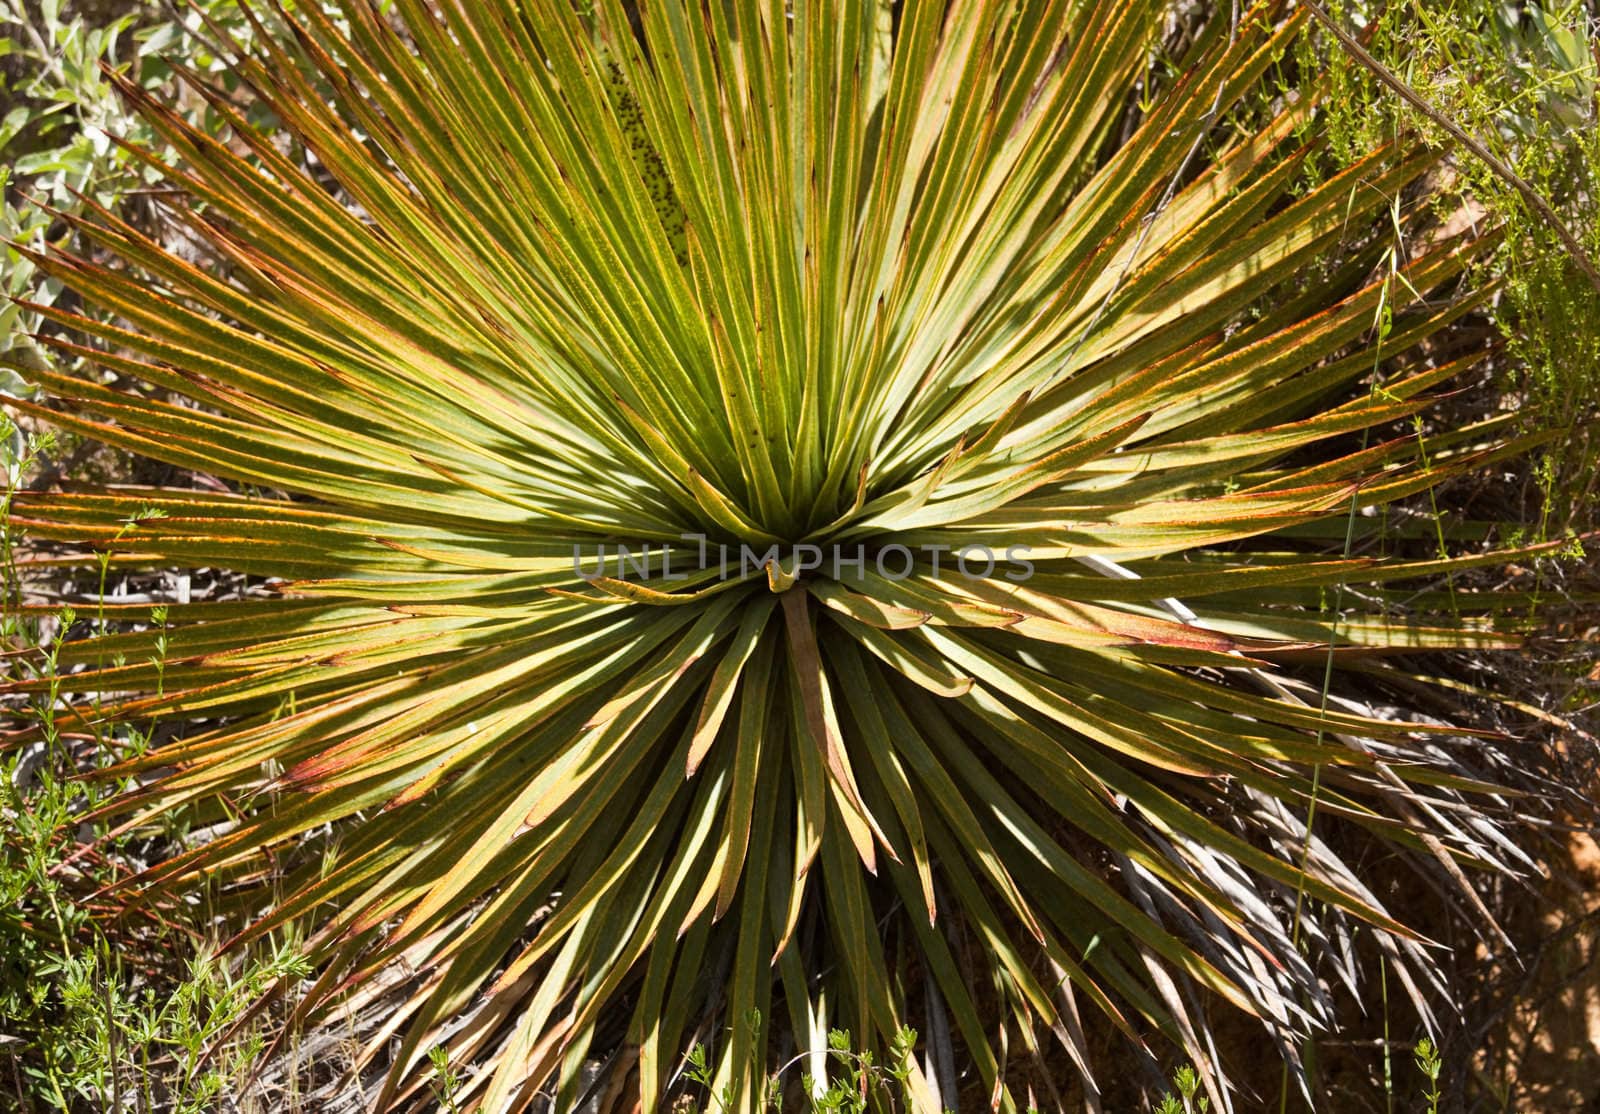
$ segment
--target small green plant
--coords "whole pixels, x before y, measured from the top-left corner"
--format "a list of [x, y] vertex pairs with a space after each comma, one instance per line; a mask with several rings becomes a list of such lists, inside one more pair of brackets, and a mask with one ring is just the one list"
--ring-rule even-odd
[[1442, 1062], [1437, 1049], [1429, 1038], [1424, 1038], [1415, 1045], [1414, 1057], [1417, 1068], [1427, 1079], [1427, 1087], [1423, 1096], [1426, 1103], [1426, 1114], [1438, 1114], [1441, 1092], [1439, 1086], [1439, 1080], [1442, 1069]]
[[[856, 1049], [847, 1030], [830, 1030], [823, 1062], [841, 1068], [839, 1072], [829, 1072], [827, 1084], [806, 1072], [801, 1072], [800, 1083], [807, 1110], [815, 1114], [862, 1114], [869, 1110], [892, 1114], [917, 1110], [911, 1083], [917, 1037], [916, 1030], [903, 1026], [891, 1041], [886, 1061], [880, 1065], [870, 1049]], [[731, 1085], [716, 1089], [716, 1070], [704, 1044], [696, 1044], [686, 1053], [683, 1070], [685, 1079], [705, 1092], [710, 1114], [721, 1114], [735, 1107], [738, 1098]], [[782, 1111], [782, 1071], [770, 1075], [762, 1089], [764, 1110]]]
[[1185, 1065], [1174, 1072], [1173, 1083], [1177, 1093], [1167, 1093], [1156, 1108], [1156, 1114], [1205, 1114], [1210, 1108], [1210, 1099], [1200, 1093], [1201, 1077], [1192, 1065]]
[[812, 1109], [818, 1114], [862, 1114], [869, 1109], [888, 1111], [910, 1111], [916, 1109], [910, 1090], [910, 1077], [913, 1051], [917, 1037], [915, 1030], [905, 1027], [897, 1032], [890, 1046], [887, 1062], [880, 1067], [871, 1050], [855, 1050], [847, 1030], [831, 1030], [828, 1037], [828, 1058], [842, 1069], [831, 1074], [825, 1087], [807, 1073], [801, 1073], [802, 1091], [812, 1098]]
[[435, 1097], [443, 1114], [459, 1114], [458, 1097], [462, 1083], [461, 1074], [451, 1061], [448, 1049], [441, 1045], [429, 1049], [428, 1055], [433, 1074], [430, 1083]]

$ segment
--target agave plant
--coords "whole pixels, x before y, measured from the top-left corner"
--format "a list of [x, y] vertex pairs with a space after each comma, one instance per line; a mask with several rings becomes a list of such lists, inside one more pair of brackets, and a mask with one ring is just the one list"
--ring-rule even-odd
[[[130, 901], [179, 896], [202, 880], [224, 887], [241, 944], [296, 921], [319, 973], [296, 1018], [386, 993], [397, 1004], [357, 1066], [388, 1056], [379, 1109], [421, 1102], [430, 1047], [468, 1070], [463, 1103], [492, 1111], [578, 1100], [597, 1060], [650, 1111], [673, 1089], [686, 1048], [703, 1043], [719, 1103], [759, 1108], [770, 1073], [798, 1051], [820, 1079], [829, 1029], [882, 1049], [909, 1023], [997, 1109], [1015, 1109], [1017, 1046], [1078, 1074], [1096, 1106], [1085, 1027], [1192, 1058], [1226, 1104], [1207, 1012], [1222, 1002], [1259, 1018], [1287, 1056], [1332, 1013], [1353, 926], [1364, 926], [1425, 1010], [1440, 990], [1429, 953], [1339, 853], [1361, 832], [1467, 893], [1460, 865], [1501, 861], [1463, 728], [1382, 717], [1339, 693], [1345, 669], [1386, 653], [1512, 644], [1494, 603], [1466, 590], [1396, 593], [1385, 582], [1436, 581], [1495, 553], [1435, 554], [1432, 524], [1390, 530], [1386, 557], [1359, 508], [1380, 508], [1527, 447], [1504, 415], [1458, 429], [1423, 415], [1483, 354], [1448, 331], [1483, 301], [1459, 277], [1482, 241], [1399, 237], [1435, 157], [1399, 143], [1305, 185], [1317, 159], [1315, 79], [1261, 107], [1303, 19], [1270, 4], [1206, 23], [1169, 80], [1149, 63], [1164, 9], [1150, 0], [650, 2], [539, 0], [355, 1], [267, 13], [234, 68], [273, 130], [191, 74], [229, 134], [221, 142], [127, 86], [168, 148], [136, 151], [180, 194], [181, 252], [96, 208], [73, 222], [95, 251], [36, 259], [101, 313], [53, 310], [42, 344], [87, 372], [33, 374], [53, 401], [15, 405], [68, 430], [224, 483], [18, 494], [12, 516], [50, 563], [124, 570], [223, 569], [250, 579], [248, 592], [165, 608], [105, 603], [103, 623], [62, 647], [79, 731], [159, 719], [172, 738], [111, 768], [136, 786], [108, 806], [126, 828], [175, 810], [227, 825], [129, 883]], [[954, 1105], [953, 1072], [911, 1069], [916, 1103]]]

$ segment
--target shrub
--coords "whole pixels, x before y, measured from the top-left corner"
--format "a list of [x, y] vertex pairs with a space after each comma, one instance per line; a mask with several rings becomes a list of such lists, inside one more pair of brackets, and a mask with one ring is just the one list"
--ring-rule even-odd
[[[1533, 211], [1525, 197], [1479, 159], [1453, 147], [1436, 122], [1380, 88], [1368, 71], [1327, 41], [1308, 36], [1301, 49], [1325, 54], [1334, 88], [1323, 124], [1336, 151], [1347, 156], [1399, 131], [1417, 131], [1445, 155], [1437, 201], [1499, 226], [1500, 240], [1478, 267], [1481, 278], [1501, 281], [1493, 312], [1513, 358], [1499, 368], [1506, 390], [1516, 393], [1525, 428], [1561, 428], [1566, 434], [1543, 446], [1533, 474], [1541, 493], [1538, 531], [1594, 525], [1595, 485], [1600, 478], [1591, 424], [1600, 407], [1600, 290], [1581, 274], [1545, 216]], [[1600, 104], [1596, 100], [1597, 59], [1591, 48], [1600, 30], [1600, 17], [1583, 4], [1556, 0], [1507, 6], [1484, 0], [1458, 0], [1440, 5], [1346, 6], [1382, 64], [1405, 76], [1424, 98], [1538, 191], [1592, 260], [1600, 251]]]
[[[229, 569], [243, 587], [163, 609], [112, 603], [57, 655], [72, 684], [54, 720], [67, 732], [159, 719], [174, 738], [107, 771], [139, 784], [102, 807], [128, 831], [180, 808], [220, 832], [118, 888], [133, 902], [220, 884], [240, 945], [303, 919], [318, 974], [298, 1013], [309, 1018], [399, 967], [417, 978], [361, 1061], [403, 1030], [379, 1106], [424, 1100], [439, 1077], [460, 1109], [526, 1108], [551, 1083], [570, 1105], [602, 1053], [654, 1110], [697, 1045], [696, 1081], [735, 1109], [759, 1107], [776, 1050], [797, 1046], [826, 1095], [830, 1029], [848, 1030], [885, 1064], [907, 1022], [969, 1058], [986, 1094], [1014, 1109], [1007, 1034], [1050, 1033], [1093, 1089], [1079, 1001], [1135, 1042], [1177, 1045], [1225, 1109], [1205, 1011], [1218, 1000], [1260, 1018], [1286, 1058], [1333, 1010], [1327, 970], [1348, 971], [1353, 925], [1375, 941], [1427, 1015], [1433, 961], [1326, 832], [1364, 833], [1471, 900], [1462, 865], [1501, 866], [1500, 800], [1480, 775], [1474, 732], [1417, 718], [1391, 722], [1333, 691], [1335, 675], [1385, 654], [1515, 645], [1514, 596], [1472, 592], [1451, 578], [1504, 552], [1443, 553], [1444, 525], [1363, 517], [1537, 445], [1504, 414], [1460, 424], [1434, 405], [1484, 354], [1451, 328], [1486, 300], [1459, 280], [1487, 240], [1433, 235], [1415, 217], [1435, 155], [1397, 142], [1368, 151], [1295, 197], [1319, 107], [1315, 79], [1260, 113], [1260, 91], [1304, 22], [1269, 4], [1200, 27], [1171, 78], [1149, 64], [1160, 5], [643, 5], [400, 1], [391, 20], [362, 3], [270, 16], [232, 70], [266, 127], [196, 75], [190, 84], [229, 130], [217, 141], [126, 80], [122, 86], [175, 159], [130, 149], [188, 198], [171, 209], [189, 242], [172, 251], [93, 203], [68, 219], [99, 251], [27, 254], [113, 321], [42, 305], [47, 350], [98, 372], [28, 372], [50, 401], [17, 401], [20, 412], [222, 483], [18, 493], [11, 512], [46, 567]], [[953, 1082], [910, 1061], [904, 1086], [933, 1109]]]
[[[16, 1110], [119, 1111], [127, 1108], [201, 1114], [254, 1070], [266, 1028], [245, 1018], [263, 992], [279, 980], [304, 974], [304, 960], [289, 940], [273, 940], [256, 954], [219, 957], [203, 903], [116, 926], [96, 892], [124, 878], [149, 843], [135, 834], [108, 840], [105, 825], [87, 821], [95, 806], [117, 792], [117, 781], [81, 777], [120, 752], [147, 745], [147, 734], [121, 726], [116, 742], [64, 732], [55, 717], [67, 679], [58, 657], [78, 616], [70, 608], [22, 610], [9, 511], [17, 482], [51, 446], [49, 435], [24, 437], [21, 457], [5, 451], [13, 442], [9, 418], [0, 414], [0, 467], [7, 481], [0, 493], [0, 595], [6, 605], [0, 629], [7, 651], [7, 677], [36, 681], [35, 698], [25, 710], [37, 729], [27, 744], [0, 754], [0, 1093]], [[165, 843], [181, 834], [167, 830]]]

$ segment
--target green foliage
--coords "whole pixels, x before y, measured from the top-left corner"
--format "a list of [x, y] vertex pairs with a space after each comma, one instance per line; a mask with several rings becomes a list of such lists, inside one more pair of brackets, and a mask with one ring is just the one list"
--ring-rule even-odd
[[1443, 1065], [1437, 1050], [1429, 1039], [1424, 1038], [1415, 1045], [1414, 1057], [1417, 1068], [1426, 1078], [1429, 1083], [1423, 1097], [1427, 1104], [1427, 1114], [1438, 1114], [1440, 1100], [1442, 1096], [1439, 1087], [1439, 1079]]
[[[82, 212], [86, 203], [130, 213], [154, 208], [145, 197], [158, 187], [159, 175], [132, 156], [116, 139], [161, 150], [159, 137], [116, 91], [101, 66], [115, 67], [145, 88], [173, 90], [173, 60], [236, 90], [237, 83], [200, 33], [203, 18], [219, 21], [230, 33], [248, 39], [248, 28], [232, 0], [193, 0], [182, 19], [158, 19], [168, 11], [157, 5], [129, 5], [127, 11], [107, 16], [99, 4], [54, 0], [0, 0], [0, 53], [9, 77], [0, 106], [0, 297], [0, 349], [20, 365], [0, 368], [0, 398], [34, 396], [26, 370], [40, 365], [30, 336], [46, 323], [41, 307], [55, 307], [65, 294], [61, 281], [41, 272], [21, 249], [70, 244], [71, 230], [56, 214]], [[197, 126], [215, 134], [221, 123], [215, 112], [201, 105], [184, 113]], [[12, 424], [9, 451], [14, 460], [22, 454], [24, 432]], [[77, 437], [57, 438], [63, 456], [81, 444]]]
[[[152, 1109], [191, 1114], [209, 1111], [253, 1067], [263, 1042], [254, 1027], [221, 1039], [267, 989], [307, 970], [299, 948], [286, 941], [268, 954], [227, 961], [195, 942], [190, 929], [166, 920], [108, 936], [92, 894], [127, 873], [122, 864], [141, 855], [142, 841], [114, 837], [93, 813], [119, 786], [83, 778], [87, 763], [105, 762], [114, 746], [85, 747], [57, 718], [71, 680], [62, 674], [60, 655], [70, 629], [89, 618], [66, 607], [51, 613], [25, 607], [10, 511], [18, 483], [36, 457], [50, 448], [49, 434], [22, 438], [23, 453], [3, 460], [8, 481], [0, 507], [0, 544], [5, 610], [0, 626], [8, 679], [29, 678], [38, 686], [38, 697], [12, 709], [12, 723], [32, 721], [32, 745], [0, 757], [0, 990], [0, 1088], [22, 1084], [23, 1095], [64, 1111], [118, 1109], [121, 1099]], [[137, 753], [147, 743], [147, 734], [124, 727], [114, 747]], [[129, 942], [138, 944], [131, 957], [122, 951]]]
[[[833, 1069], [824, 1080], [802, 1071], [800, 1085], [805, 1110], [818, 1114], [887, 1114], [918, 1109], [917, 1097], [911, 1085], [917, 1032], [904, 1026], [891, 1041], [885, 1062], [879, 1066], [871, 1049], [857, 1050], [847, 1030], [834, 1029], [827, 1034], [826, 1053], [818, 1062]], [[710, 1102], [703, 1108], [711, 1114], [720, 1114], [735, 1105], [736, 1097], [730, 1088], [715, 1090], [716, 1073], [705, 1045], [695, 1044], [685, 1056], [684, 1075], [689, 1083], [705, 1091]], [[783, 1082], [780, 1071], [767, 1079], [762, 1110], [782, 1111]], [[758, 1014], [748, 1020], [753, 1032], [761, 1025]]]
[[1200, 1093], [1201, 1078], [1192, 1066], [1186, 1065], [1173, 1074], [1173, 1084], [1178, 1093], [1167, 1093], [1156, 1108], [1157, 1114], [1205, 1114], [1210, 1108], [1210, 1101], [1208, 1097]]
[[[1292, 1064], [1305, 1033], [1334, 1016], [1325, 972], [1356, 968], [1351, 940], [1375, 940], [1415, 989], [1433, 984], [1433, 960], [1363, 881], [1347, 848], [1372, 845], [1450, 887], [1457, 862], [1506, 870], [1484, 768], [1452, 724], [1383, 720], [1335, 683], [1345, 665], [1380, 673], [1389, 654], [1516, 647], [1526, 600], [1455, 584], [1457, 572], [1504, 561], [1478, 525], [1391, 532], [1376, 512], [1530, 451], [1509, 413], [1467, 428], [1435, 412], [1434, 395], [1475, 372], [1478, 354], [1436, 356], [1485, 297], [1462, 280], [1488, 248], [1468, 233], [1421, 246], [1409, 234], [1437, 160], [1410, 146], [1353, 145], [1310, 185], [1296, 137], [1323, 120], [1316, 77], [1266, 112], [1256, 95], [1294, 49], [1304, 18], [1266, 4], [1202, 27], [1158, 74], [1149, 63], [1161, 5], [877, 4], [424, 3], [403, 0], [390, 18], [364, 3], [272, 13], [215, 86], [196, 80], [180, 109], [124, 80], [160, 176], [183, 251], [92, 204], [61, 217], [71, 236], [17, 256], [89, 306], [40, 310], [47, 361], [12, 357], [19, 415], [162, 462], [194, 485], [16, 492], [7, 519], [44, 561], [93, 575], [99, 597], [53, 626], [3, 692], [37, 710], [8, 748], [94, 740], [96, 817], [174, 849], [109, 894], [131, 909], [169, 911], [203, 895], [245, 948], [301, 923], [315, 984], [295, 1020], [314, 1019], [391, 968], [419, 973], [408, 997], [380, 1108], [426, 1090], [459, 1110], [524, 1108], [549, 1086], [569, 1105], [603, 1041], [631, 1048], [645, 1110], [667, 1101], [676, 1065], [719, 1111], [770, 1103], [769, 1057], [786, 1038], [829, 1073], [804, 1084], [822, 1110], [933, 1107], [907, 1025], [918, 983], [1000, 1109], [1017, 1109], [1004, 1051], [1016, 1031], [1062, 1040], [1075, 1071], [1093, 1072], [1061, 985], [1136, 1044], [1167, 1042], [1195, 1061], [1178, 1082], [1184, 1109], [1221, 1105], [1197, 1001], [1255, 1015]], [[107, 578], [168, 569], [227, 569], [241, 586], [230, 598], [132, 607], [105, 600]], [[574, 563], [610, 551], [600, 576]], [[221, 833], [182, 845], [189, 824]]]
[[916, 1031], [902, 1027], [891, 1044], [888, 1063], [880, 1069], [870, 1051], [853, 1051], [849, 1031], [831, 1030], [828, 1040], [829, 1058], [839, 1064], [841, 1069], [826, 1086], [808, 1074], [802, 1074], [802, 1090], [813, 1097], [812, 1107], [819, 1114], [864, 1114], [869, 1110], [909, 1110], [915, 1108], [915, 1100], [908, 1083], [913, 1066], [912, 1051], [916, 1041]]
[[[1443, 4], [1413, 2], [1386, 5], [1346, 4], [1334, 8], [1347, 23], [1365, 31], [1373, 54], [1539, 191], [1593, 258], [1600, 257], [1600, 126], [1595, 43], [1600, 20], [1582, 0], [1506, 3], [1495, 0], [1454, 0]], [[1441, 219], [1469, 217], [1504, 230], [1499, 247], [1479, 262], [1479, 282], [1502, 284], [1495, 311], [1512, 361], [1505, 388], [1518, 392], [1525, 428], [1561, 430], [1534, 471], [1547, 505], [1538, 529], [1548, 536], [1591, 525], [1600, 470], [1600, 444], [1592, 429], [1600, 408], [1600, 292], [1582, 278], [1545, 219], [1533, 211], [1520, 193], [1467, 151], [1452, 151], [1436, 202]], [[1324, 127], [1334, 151], [1343, 159], [1393, 135], [1417, 135], [1446, 151], [1455, 144], [1435, 123], [1374, 82], [1372, 75], [1325, 39], [1306, 47], [1308, 65], [1328, 63], [1331, 83]]]
[[[138, 8], [108, 20], [81, 5], [23, 0], [0, 1], [0, 53], [22, 77], [8, 86], [4, 118], [0, 125], [0, 155], [9, 169], [0, 232], [6, 241], [4, 294], [49, 306], [57, 302], [63, 284], [40, 273], [12, 244], [37, 245], [66, 231], [49, 210], [80, 211], [80, 195], [101, 206], [121, 206], [140, 188], [156, 186], [160, 177], [112, 139], [155, 147], [159, 136], [116, 92], [102, 65], [126, 72], [145, 89], [171, 87], [171, 58], [236, 88], [223, 63], [197, 34], [202, 18], [219, 18], [231, 32], [242, 35], [247, 29], [229, 0], [206, 0], [189, 6], [183, 20], [152, 20], [150, 12]], [[12, 303], [0, 310], [0, 350], [41, 326], [42, 318], [26, 306]], [[197, 125], [215, 131], [220, 119], [197, 109], [188, 114]]]
[[445, 1114], [456, 1114], [460, 1110], [457, 1097], [462, 1088], [462, 1080], [460, 1072], [451, 1063], [448, 1050], [442, 1046], [436, 1046], [429, 1050], [429, 1059], [433, 1072], [432, 1089], [441, 1111]]

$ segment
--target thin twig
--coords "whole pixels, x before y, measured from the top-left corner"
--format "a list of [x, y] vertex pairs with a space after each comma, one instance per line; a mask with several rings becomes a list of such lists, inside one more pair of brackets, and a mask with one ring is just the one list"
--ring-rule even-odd
[[1399, 95], [1406, 103], [1438, 125], [1506, 182], [1518, 191], [1552, 228], [1573, 260], [1595, 288], [1600, 292], [1600, 272], [1577, 239], [1553, 208], [1537, 190], [1469, 133], [1436, 108], [1376, 59], [1338, 24], [1316, 0], [1302, 0], [1309, 13], [1326, 27], [1353, 58]]

